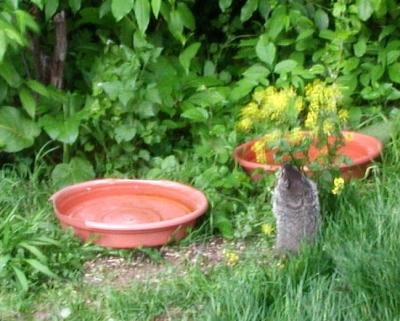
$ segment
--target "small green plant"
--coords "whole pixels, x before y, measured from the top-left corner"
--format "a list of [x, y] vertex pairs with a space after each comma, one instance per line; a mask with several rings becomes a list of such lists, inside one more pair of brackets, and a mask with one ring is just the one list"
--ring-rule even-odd
[[262, 163], [279, 162], [277, 163], [289, 162], [303, 169], [307, 168], [321, 175], [325, 172], [337, 170], [339, 164], [345, 161], [344, 157], [339, 157], [338, 150], [344, 143], [346, 138], [343, 134], [342, 130], [349, 116], [348, 110], [340, 107], [341, 95], [339, 87], [335, 84], [328, 84], [320, 80], [316, 80], [305, 87], [304, 95], [299, 94], [293, 87], [280, 88], [268, 87], [254, 92], [252, 99], [241, 111], [241, 118], [238, 124], [238, 128], [246, 132], [255, 128], [257, 132], [263, 132], [263, 136], [252, 145], [252, 149], [256, 156], [257, 162]]

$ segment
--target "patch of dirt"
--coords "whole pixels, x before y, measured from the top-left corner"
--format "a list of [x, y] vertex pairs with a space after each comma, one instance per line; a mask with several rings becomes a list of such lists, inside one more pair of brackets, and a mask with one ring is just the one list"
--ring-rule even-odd
[[85, 263], [85, 267], [84, 282], [91, 285], [107, 284], [119, 287], [127, 286], [133, 282], [145, 282], [147, 281], [157, 283], [163, 278], [178, 272], [182, 275], [187, 274], [187, 267], [196, 266], [205, 272], [214, 266], [221, 263], [225, 260], [224, 251], [228, 249], [240, 255], [246, 248], [246, 244], [242, 241], [229, 242], [219, 237], [215, 237], [207, 242], [199, 243], [194, 243], [184, 247], [180, 246], [165, 246], [158, 250], [151, 249], [146, 255], [144, 252], [137, 252], [132, 258], [128, 259], [120, 257], [100, 257]]
[[183, 311], [179, 308], [170, 308], [164, 313], [156, 317], [153, 321], [167, 321], [184, 320], [182, 319], [183, 315]]

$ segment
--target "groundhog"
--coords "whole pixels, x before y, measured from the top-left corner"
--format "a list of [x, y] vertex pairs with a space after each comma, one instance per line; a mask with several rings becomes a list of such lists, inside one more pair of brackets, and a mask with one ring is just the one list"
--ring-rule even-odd
[[295, 167], [289, 164], [285, 164], [281, 169], [278, 178], [277, 183], [272, 196], [273, 210], [277, 223], [277, 230], [276, 249], [280, 252], [288, 252], [297, 253], [299, 249], [300, 245], [303, 241], [314, 241], [320, 222], [320, 209], [317, 186], [312, 180], [307, 177]]

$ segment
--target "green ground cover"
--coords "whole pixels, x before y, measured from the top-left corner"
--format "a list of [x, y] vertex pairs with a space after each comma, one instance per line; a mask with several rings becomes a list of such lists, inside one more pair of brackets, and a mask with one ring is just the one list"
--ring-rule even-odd
[[[400, 301], [398, 258], [400, 247], [399, 177], [396, 173], [400, 171], [398, 146], [395, 139], [386, 149], [384, 159], [374, 167], [371, 179], [348, 183], [343, 194], [323, 209], [324, 225], [318, 244], [312, 247], [305, 247], [298, 256], [280, 259], [271, 253], [272, 238], [263, 234], [256, 228], [247, 239], [245, 250], [239, 252], [239, 261], [231, 267], [224, 259], [204, 271], [199, 264], [191, 263], [178, 267], [172, 267], [169, 274], [153, 274], [151, 278], [138, 281], [128, 279], [124, 286], [111, 282], [90, 283], [84, 280], [84, 262], [99, 256], [117, 256], [129, 263], [137, 253], [133, 251], [109, 251], [90, 245], [82, 245], [67, 233], [60, 231], [47, 200], [51, 187], [37, 181], [33, 176], [14, 168], [1, 170], [1, 219], [2, 271], [0, 299], [0, 320], [62, 320], [66, 315], [68, 320], [389, 320], [397, 320]], [[261, 197], [252, 188], [244, 189], [246, 193], [239, 193], [235, 202], [249, 204], [257, 208], [260, 222], [273, 222], [268, 206], [269, 197], [267, 192]], [[211, 235], [204, 222], [202, 228], [176, 247], [181, 248], [197, 242], [206, 242]], [[153, 250], [146, 253], [155, 265], [163, 265], [167, 262]], [[196, 185], [196, 178], [187, 176], [184, 169], [194, 164], [187, 163], [174, 175], [181, 180], [183, 176]], [[30, 289], [24, 290], [18, 270], [25, 273]], [[10, 261], [4, 263], [4, 258], [11, 255]], [[224, 188], [218, 192], [224, 198]], [[241, 177], [244, 182], [249, 183], [247, 177]], [[42, 262], [42, 267], [31, 262]]]

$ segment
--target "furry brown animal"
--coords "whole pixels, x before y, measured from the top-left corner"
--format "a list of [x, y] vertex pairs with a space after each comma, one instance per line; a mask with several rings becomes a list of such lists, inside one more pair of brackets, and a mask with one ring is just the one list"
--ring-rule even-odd
[[295, 167], [286, 163], [280, 171], [279, 177], [273, 193], [272, 199], [273, 211], [277, 221], [277, 234], [276, 247], [278, 251], [283, 252], [289, 251], [292, 252], [298, 252], [300, 245], [302, 241], [313, 241], [318, 230], [320, 222], [320, 209], [317, 186], [312, 180], [308, 178]]

